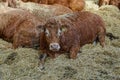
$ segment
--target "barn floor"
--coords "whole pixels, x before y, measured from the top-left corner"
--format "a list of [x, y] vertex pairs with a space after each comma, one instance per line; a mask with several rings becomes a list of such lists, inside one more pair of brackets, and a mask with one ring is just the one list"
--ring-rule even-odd
[[[14, 51], [11, 47], [11, 43], [9, 43], [0, 39], [0, 80], [120, 80], [120, 39], [110, 41], [106, 36], [106, 46], [107, 47], [103, 48], [98, 44], [96, 46], [92, 44], [86, 45], [85, 46], [81, 48], [82, 53], [79, 53], [77, 59], [73, 60], [67, 58], [67, 55], [61, 55], [58, 57], [54, 59], [47, 58], [45, 65], [45, 69], [42, 71], [39, 70], [38, 63], [39, 62], [38, 55], [39, 52], [36, 50], [29, 48], [19, 48], [15, 50]], [[96, 13], [101, 16], [104, 20], [106, 24], [106, 26], [107, 32], [111, 32], [112, 33], [116, 36], [119, 36], [120, 38], [120, 12], [116, 7], [110, 6], [104, 6], [99, 9], [100, 10], [88, 9], [86, 7], [86, 10], [90, 10], [92, 12]], [[89, 7], [89, 6], [90, 5], [86, 6]]]

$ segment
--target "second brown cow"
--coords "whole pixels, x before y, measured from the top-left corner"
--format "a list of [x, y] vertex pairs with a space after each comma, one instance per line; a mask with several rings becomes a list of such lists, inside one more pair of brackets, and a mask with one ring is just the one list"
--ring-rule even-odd
[[39, 47], [39, 34], [40, 32], [38, 28], [36, 27], [38, 26], [42, 23], [34, 16], [30, 13], [24, 10], [19, 9], [7, 10], [11, 8], [5, 8], [5, 11], [2, 13], [0, 13], [0, 38], [1, 38], [9, 42], [13, 42], [13, 46], [14, 48], [21, 47], [29, 47], [34, 48]]
[[80, 11], [84, 9], [85, 5], [85, 1], [83, 0], [41, 0], [41, 2], [39, 3], [46, 4], [51, 4], [49, 5], [58, 4], [63, 5], [67, 7], [68, 7], [74, 11]]
[[49, 19], [46, 23], [45, 25], [41, 25], [40, 27], [43, 27], [43, 31], [44, 30], [40, 37], [40, 49], [41, 49], [43, 53], [47, 53], [50, 57], [54, 58], [55, 56], [60, 54], [64, 52], [66, 52], [70, 53], [69, 56], [71, 59], [75, 59], [80, 48], [81, 47], [86, 44], [93, 43], [97, 38], [99, 41], [101, 46], [104, 47], [105, 43], [105, 38], [106, 32], [105, 25], [102, 19], [98, 15], [85, 11], [83, 12], [79, 12], [71, 13], [54, 17]]

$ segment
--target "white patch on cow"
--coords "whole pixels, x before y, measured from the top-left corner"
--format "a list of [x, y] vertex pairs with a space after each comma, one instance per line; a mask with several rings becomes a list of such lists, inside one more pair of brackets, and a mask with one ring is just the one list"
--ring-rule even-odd
[[47, 36], [51, 35], [50, 34], [48, 29], [47, 28], [45, 32], [46, 36]]
[[58, 32], [57, 35], [60, 36], [62, 31], [59, 29], [58, 28]]

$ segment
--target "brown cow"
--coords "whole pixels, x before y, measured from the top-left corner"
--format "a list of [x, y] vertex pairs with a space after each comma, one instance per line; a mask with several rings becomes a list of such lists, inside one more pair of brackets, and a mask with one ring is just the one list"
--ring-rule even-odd
[[32, 2], [44, 4], [50, 4], [48, 5], [58, 4], [68, 7], [74, 11], [80, 11], [84, 9], [85, 5], [85, 1], [83, 0], [6, 0], [9, 4], [10, 2], [9, 6], [14, 6], [15, 2], [18, 1], [28, 2]]
[[41, 34], [40, 39], [40, 49], [41, 49], [43, 53], [47, 53], [50, 57], [54, 58], [55, 56], [64, 52], [69, 52], [70, 54], [69, 58], [75, 59], [80, 48], [81, 47], [86, 44], [91, 43], [93, 43], [97, 38], [99, 41], [101, 46], [104, 47], [105, 43], [105, 38], [106, 32], [105, 25], [102, 19], [98, 15], [85, 11], [83, 12], [70, 13], [68, 14], [62, 15], [51, 18], [47, 21], [45, 25], [41, 25], [40, 27], [44, 26], [43, 27], [44, 32]]
[[74, 11], [80, 11], [84, 9], [85, 5], [85, 1], [83, 0], [46, 0], [46, 3], [44, 0], [40, 0], [42, 1], [39, 3], [46, 4], [51, 4], [49, 5], [58, 4], [63, 5], [68, 7]]
[[26, 47], [37, 48], [35, 47], [39, 46], [39, 36], [40, 30], [36, 27], [41, 24], [37, 18], [30, 13], [24, 10], [16, 9], [12, 10], [8, 10], [8, 12], [6, 8], [6, 12], [0, 13], [0, 38], [1, 38], [7, 41], [12, 42], [13, 42], [13, 48], [22, 47]]
[[106, 5], [114, 5], [118, 7], [120, 10], [120, 0], [99, 0], [99, 4], [98, 2], [99, 6]]
[[104, 47], [105, 43], [105, 38], [106, 32], [105, 25], [102, 19], [98, 15], [85, 11], [83, 12], [76, 12], [62, 15], [50, 18], [46, 23], [46, 24], [38, 26], [41, 27], [39, 28], [43, 27], [43, 31], [40, 35], [40, 48], [43, 53], [40, 57], [40, 68], [41, 70], [44, 69], [44, 62], [46, 55], [48, 55], [53, 58], [54, 58], [60, 54], [62, 54], [64, 52], [68, 52], [71, 59], [75, 59], [80, 48], [81, 47], [86, 44], [92, 43], [96, 40], [98, 40], [99, 41], [101, 46]]

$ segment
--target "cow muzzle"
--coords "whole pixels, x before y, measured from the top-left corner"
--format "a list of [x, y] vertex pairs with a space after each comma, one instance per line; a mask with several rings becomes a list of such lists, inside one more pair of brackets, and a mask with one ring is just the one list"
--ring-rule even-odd
[[60, 47], [61, 46], [57, 43], [50, 43], [49, 48], [51, 51], [59, 51]]

